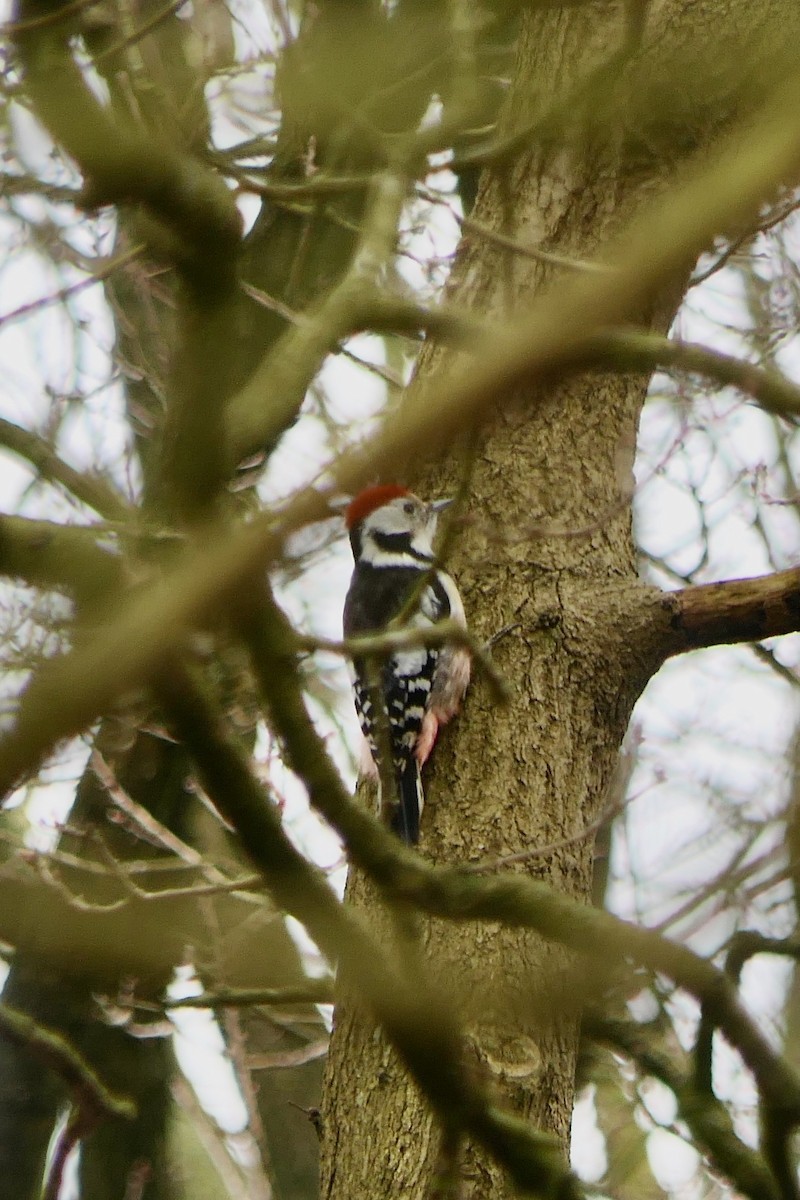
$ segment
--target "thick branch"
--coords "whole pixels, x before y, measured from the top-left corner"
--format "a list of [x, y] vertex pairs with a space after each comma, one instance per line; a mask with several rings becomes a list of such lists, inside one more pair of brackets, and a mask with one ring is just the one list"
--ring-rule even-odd
[[[87, 472], [79, 471], [61, 459], [42, 437], [0, 417], [0, 445], [28, 461], [45, 479], [60, 484], [78, 500], [109, 520], [123, 520], [130, 516], [131, 510], [123, 498], [103, 479]], [[96, 283], [96, 277], [92, 277], [89, 283]]]
[[[765, 368], [735, 356], [722, 353], [701, 345], [634, 329], [604, 330], [585, 339], [577, 339], [571, 353], [565, 353], [559, 367], [565, 372], [599, 368], [650, 374], [659, 368], [702, 376], [724, 386], [733, 386], [756, 401], [767, 411], [779, 416], [794, 417], [800, 414], [800, 387], [773, 367]], [[373, 331], [390, 331], [416, 335], [423, 333], [460, 349], [469, 349], [482, 339], [498, 337], [499, 328], [448, 305], [426, 307], [409, 301], [377, 296], [366, 306], [364, 328]], [[608, 274], [613, 268], [594, 263], [602, 273]]]
[[731, 385], [756, 400], [766, 411], [782, 416], [797, 416], [800, 412], [800, 388], [774, 368], [765, 369], [740, 358], [715, 351], [703, 346], [663, 337], [657, 334], [634, 331], [602, 333], [587, 346], [586, 362], [612, 366], [627, 371], [634, 370], [649, 373], [660, 367], [705, 376], [725, 385]]
[[70, 1093], [72, 1111], [54, 1146], [46, 1183], [42, 1192], [42, 1200], [56, 1200], [60, 1194], [64, 1168], [69, 1154], [78, 1141], [92, 1133], [100, 1123], [110, 1118], [135, 1119], [137, 1106], [130, 1100], [116, 1095], [103, 1084], [90, 1065], [60, 1033], [33, 1020], [25, 1014], [6, 1005], [0, 1005], [0, 1035], [22, 1047], [60, 1077]]
[[658, 611], [656, 617], [666, 657], [695, 649], [723, 644], [755, 641], [800, 630], [800, 568], [791, 568], [768, 576], [694, 586], [663, 595], [656, 603]]
[[100, 546], [105, 531], [87, 526], [72, 526], [15, 516], [0, 515], [0, 574], [18, 578], [33, 586], [73, 593], [79, 598], [88, 599], [106, 593], [120, 583], [122, 575], [122, 557], [114, 545]]

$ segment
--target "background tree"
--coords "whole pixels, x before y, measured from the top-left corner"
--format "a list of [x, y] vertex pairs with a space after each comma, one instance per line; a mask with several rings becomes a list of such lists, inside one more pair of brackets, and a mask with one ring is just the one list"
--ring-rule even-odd
[[[612, 1194], [661, 1188], [643, 1150], [657, 1122], [692, 1144], [702, 1186], [762, 1197], [796, 1194], [790, 1138], [800, 1116], [800, 1079], [736, 996], [754, 954], [794, 955], [792, 770], [773, 771], [793, 732], [769, 715], [797, 687], [791, 652], [759, 641], [799, 628], [794, 427], [800, 393], [790, 380], [797, 321], [792, 187], [800, 164], [794, 5], [508, 5], [330, 0], [316, 7], [19, 3], [12, 16], [3, 101], [8, 304], [0, 328], [9, 396], [0, 442], [28, 466], [10, 485], [1, 528], [8, 717], [0, 748], [0, 786], [26, 806], [5, 809], [0, 928], [11, 963], [0, 1016], [0, 1195], [58, 1194], [68, 1153], [78, 1143], [77, 1188], [82, 1196], [315, 1195], [317, 1139], [296, 1108], [317, 1109], [332, 967], [340, 992], [321, 1108], [323, 1195], [579, 1195], [565, 1159], [576, 1072], [605, 1141], [606, 1167], [576, 1154], [577, 1170]], [[330, 571], [343, 569], [336, 501], [378, 476], [407, 478], [428, 495], [454, 489], [460, 503], [444, 539], [476, 633], [477, 682], [430, 775], [421, 855], [403, 849], [349, 792], [327, 738], [349, 704], [329, 666], [343, 654], [328, 600]], [[686, 748], [699, 722], [660, 678], [680, 739], [662, 739], [646, 702], [625, 756], [618, 755], [638, 695], [665, 660], [695, 648], [758, 641], [736, 661], [752, 662], [763, 720], [734, 773]], [[231, 1147], [193, 1098], [172, 1057], [169, 981], [188, 962], [223, 1035], [246, 1117], [245, 1143]], [[343, 906], [314, 862], [337, 854], [311, 815], [297, 828], [305, 801], [341, 838], [353, 873]], [[30, 841], [47, 788], [70, 815], [42, 850]], [[640, 537], [631, 537], [635, 432], [651, 374], [658, 369], [639, 441]], [[303, 924], [325, 959], [318, 979], [283, 922], [287, 913]], [[592, 871], [594, 835], [615, 818], [610, 882]], [[670, 790], [692, 781], [675, 835], [661, 813]], [[744, 1111], [758, 1100], [760, 1141]], [[422, 341], [415, 381], [398, 399]], [[773, 774], [755, 769], [761, 740]], [[635, 922], [599, 911], [604, 899]], [[80, 772], [73, 803], [62, 784]]]

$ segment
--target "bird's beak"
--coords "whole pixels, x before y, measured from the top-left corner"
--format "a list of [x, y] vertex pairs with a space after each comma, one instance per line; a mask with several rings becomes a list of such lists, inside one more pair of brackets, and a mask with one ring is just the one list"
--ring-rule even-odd
[[437, 515], [450, 506], [453, 502], [453, 498], [443, 498], [429, 503], [428, 507], [431, 513]]

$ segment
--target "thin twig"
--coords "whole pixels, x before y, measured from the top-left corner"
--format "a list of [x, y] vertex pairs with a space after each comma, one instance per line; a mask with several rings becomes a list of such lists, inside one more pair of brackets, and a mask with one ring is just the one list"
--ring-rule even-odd
[[303, 635], [297, 635], [297, 649], [313, 652], [322, 651], [353, 658], [384, 658], [410, 647], [421, 646], [461, 645], [468, 649], [490, 684], [495, 697], [500, 703], [508, 703], [512, 695], [508, 682], [488, 655], [487, 650], [470, 632], [457, 622], [450, 620], [444, 620], [433, 625], [422, 627], [407, 627], [338, 641]]
[[103, 265], [95, 269], [84, 279], [41, 298], [24, 304], [0, 316], [0, 327], [32, 315], [46, 308], [69, 299], [81, 292], [107, 279], [118, 270], [141, 256], [145, 246], [137, 245], [106, 261]]
[[474, 233], [489, 243], [511, 251], [519, 256], [550, 265], [578, 272], [607, 274], [613, 271], [613, 266], [588, 260], [577, 259], [522, 242], [489, 227], [471, 216], [458, 214], [448, 203], [447, 199], [424, 187], [417, 187], [418, 194], [431, 203], [445, 205], [459, 226], [468, 232]]
[[526, 862], [537, 858], [546, 857], [558, 851], [580, 843], [594, 836], [606, 821], [611, 820], [622, 811], [623, 806], [618, 803], [602, 810], [596, 818], [582, 830], [575, 834], [545, 845], [480, 862], [462, 864], [460, 869], [465, 873], [483, 873], [496, 871], [510, 865]]
[[47, 27], [61, 22], [89, 7], [100, 4], [104, 0], [72, 0], [54, 9], [39, 16], [18, 21], [6, 23], [0, 27], [0, 37], [12, 38], [20, 34]]
[[93, 56], [94, 64], [117, 54], [140, 41], [171, 16], [177, 13], [188, 0], [170, 0], [170, 2], [126, 36], [113, 44], [95, 52]]
[[306, 980], [303, 984], [292, 987], [274, 988], [222, 988], [182, 998], [167, 998], [159, 1003], [160, 1009], [244, 1007], [263, 1005], [276, 1006], [332, 1003], [334, 998], [332, 979], [316, 980]]
[[254, 1071], [290, 1068], [300, 1066], [323, 1057], [327, 1054], [330, 1040], [326, 1037], [309, 1043], [295, 1049], [281, 1052], [265, 1053], [249, 1053], [246, 1058], [248, 1069]]
[[170, 852], [187, 864], [197, 867], [206, 867], [204, 857], [160, 822], [145, 808], [132, 799], [119, 784], [116, 777], [99, 750], [93, 749], [90, 759], [90, 767], [106, 791], [113, 804], [141, 829], [154, 844]]

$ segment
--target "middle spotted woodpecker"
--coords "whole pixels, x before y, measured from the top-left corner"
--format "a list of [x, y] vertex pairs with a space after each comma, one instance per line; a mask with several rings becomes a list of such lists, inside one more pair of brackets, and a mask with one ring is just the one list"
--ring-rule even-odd
[[[346, 519], [355, 565], [345, 603], [343, 623], [345, 638], [381, 631], [413, 601], [406, 625], [423, 629], [447, 618], [466, 625], [462, 601], [452, 577], [436, 567], [432, 543], [440, 511], [451, 502], [445, 499], [426, 504], [400, 485], [389, 484], [370, 487], [357, 496], [346, 509]], [[432, 751], [440, 726], [457, 713], [470, 678], [470, 656], [463, 646], [423, 646], [407, 647], [382, 660], [353, 660], [353, 683], [355, 704], [369, 754], [363, 765], [368, 773], [376, 776], [382, 745], [391, 753], [399, 805], [392, 815], [392, 828], [407, 844], [417, 843], [423, 799], [420, 771]]]

